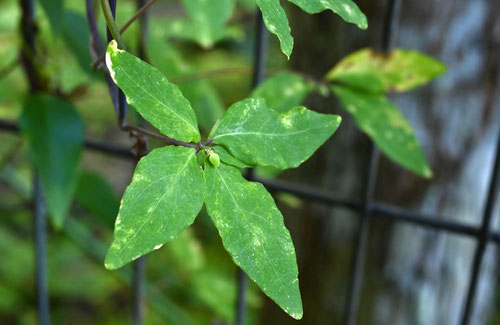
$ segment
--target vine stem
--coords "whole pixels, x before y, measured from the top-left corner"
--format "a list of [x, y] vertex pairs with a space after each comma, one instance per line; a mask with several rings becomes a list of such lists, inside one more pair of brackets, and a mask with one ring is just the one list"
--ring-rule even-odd
[[113, 16], [111, 8], [108, 1], [106, 0], [101, 0], [101, 5], [106, 22], [109, 31], [118, 44], [119, 48], [124, 50], [125, 48], [125, 44], [117, 27]]
[[138, 133], [152, 137], [158, 139], [167, 143], [173, 145], [181, 146], [191, 148], [198, 148], [199, 146], [198, 144], [190, 143], [174, 139], [167, 136], [162, 135], [137, 126], [129, 125], [124, 125], [120, 128], [124, 131], [134, 131]]
[[[139, 18], [145, 13], [148, 8], [156, 2], [156, 0], [150, 0], [150, 1], [140, 8], [123, 26], [119, 31], [120, 35], [124, 33], [130, 26], [133, 22]], [[91, 66], [93, 70], [96, 70], [100, 64], [104, 61], [106, 52], [102, 51], [98, 58], [95, 61]]]

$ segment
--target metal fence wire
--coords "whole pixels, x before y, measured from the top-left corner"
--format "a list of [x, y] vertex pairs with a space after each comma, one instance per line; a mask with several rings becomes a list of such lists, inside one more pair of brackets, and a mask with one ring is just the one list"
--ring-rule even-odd
[[[368, 236], [370, 229], [370, 220], [374, 217], [390, 218], [397, 222], [413, 224], [428, 229], [452, 233], [474, 239], [476, 243], [476, 247], [472, 263], [466, 298], [464, 302], [460, 325], [470, 325], [482, 263], [489, 242], [500, 246], [500, 233], [492, 231], [492, 220], [494, 207], [499, 193], [500, 151], [500, 133], [496, 145], [495, 159], [489, 182], [488, 193], [480, 227], [449, 221], [442, 216], [421, 214], [409, 211], [374, 200], [373, 195], [377, 177], [377, 169], [379, 152], [371, 142], [369, 148], [369, 158], [366, 163], [363, 194], [360, 200], [339, 198], [325, 191], [281, 180], [264, 180], [256, 178], [252, 171], [247, 174], [247, 178], [260, 182], [272, 192], [283, 192], [293, 194], [303, 199], [333, 207], [337, 207], [359, 212], [360, 221], [355, 240], [354, 256], [352, 261], [350, 282], [348, 288], [346, 307], [343, 324], [348, 325], [356, 325], [362, 287], [364, 262], [366, 258]], [[38, 179], [35, 174], [34, 183], [34, 226], [36, 254], [36, 269], [38, 312], [38, 322], [42, 325], [50, 325], [49, 294], [47, 283], [45, 212]], [[36, 74], [30, 65], [31, 59], [37, 53], [34, 44], [36, 33], [34, 18], [34, 0], [21, 0], [24, 47], [34, 55], [27, 55], [23, 62], [31, 87], [31, 92], [39, 92]], [[264, 80], [267, 53], [268, 33], [263, 22], [260, 12], [257, 12], [255, 51], [252, 87], [256, 86]], [[133, 324], [143, 324], [145, 297], [145, 265], [142, 259], [134, 265], [133, 296]], [[381, 47], [388, 53], [392, 48], [394, 31], [397, 27], [400, 0], [388, 0]], [[84, 146], [89, 150], [98, 151], [108, 155], [136, 161], [138, 157], [127, 148], [117, 147], [87, 139]], [[236, 309], [236, 325], [245, 324], [247, 276], [239, 270], [238, 279], [238, 291]], [[110, 94], [115, 105], [120, 126], [125, 131], [129, 130], [125, 124], [126, 104], [122, 93], [115, 86], [110, 84]], [[20, 132], [15, 122], [0, 120], [0, 129], [16, 133]], [[147, 39], [147, 20], [143, 17], [141, 35], [143, 39]], [[97, 26], [92, 24], [96, 19], [89, 16], [90, 29], [95, 32]], [[103, 44], [95, 43], [98, 54], [104, 50]], [[108, 0], [113, 11], [116, 11], [116, 0]], [[139, 51], [142, 57], [147, 57], [143, 47]], [[147, 5], [144, 1], [138, 0], [139, 7]], [[87, 0], [87, 6], [92, 5], [92, 0]]]

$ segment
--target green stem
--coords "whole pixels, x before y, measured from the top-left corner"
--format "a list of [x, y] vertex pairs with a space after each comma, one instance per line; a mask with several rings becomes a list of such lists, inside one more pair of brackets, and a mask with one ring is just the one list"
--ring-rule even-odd
[[116, 25], [110, 6], [108, 0], [101, 0], [101, 4], [103, 12], [106, 22], [108, 28], [111, 34], [118, 44], [118, 48], [122, 49], [123, 51], [125, 48], [125, 43], [124, 43], [118, 28]]

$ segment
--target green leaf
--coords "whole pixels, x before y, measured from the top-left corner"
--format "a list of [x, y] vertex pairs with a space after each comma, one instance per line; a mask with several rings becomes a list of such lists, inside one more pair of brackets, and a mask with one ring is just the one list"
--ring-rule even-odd
[[225, 37], [227, 33], [226, 26], [228, 20], [234, 8], [235, 0], [219, 0], [215, 1], [197, 0], [181, 0], [190, 18], [191, 22], [188, 24], [184, 24], [183, 28], [187, 31], [183, 34], [187, 34], [195, 40], [202, 46], [206, 48], [211, 48], [216, 42]]
[[291, 55], [293, 48], [294, 43], [289, 24], [287, 16], [283, 8], [281, 7], [280, 0], [255, 0], [260, 9], [262, 13], [263, 19], [268, 30], [272, 33], [276, 35], [280, 41], [281, 50], [289, 59]]
[[106, 179], [95, 173], [89, 172], [82, 172], [80, 175], [75, 197], [78, 203], [86, 209], [93, 215], [99, 219], [107, 226], [112, 227], [119, 209], [120, 201], [113, 189]]
[[337, 86], [333, 86], [332, 90], [340, 99], [343, 106], [355, 119], [358, 125], [377, 145], [388, 157], [410, 170], [424, 177], [429, 178], [433, 175], [423, 154], [419, 144], [408, 122], [397, 108], [383, 95], [379, 95], [357, 92], [345, 87]]
[[[291, 35], [291, 31], [286, 13], [282, 7], [279, 0], [255, 0], [262, 13], [263, 18], [268, 30], [277, 36], [280, 42], [282, 52], [290, 59], [294, 44], [293, 38]], [[366, 29], [368, 25], [366, 17], [354, 2], [349, 0], [287, 0], [298, 6], [303, 10], [311, 14], [319, 13], [325, 10], [330, 10], [337, 14], [347, 22], [356, 24], [359, 28]]]
[[248, 98], [232, 105], [214, 127], [209, 137], [217, 144], [223, 145], [236, 158], [249, 165], [272, 166], [282, 169], [297, 167], [311, 156], [337, 129], [341, 121], [341, 116], [321, 114], [302, 107], [291, 108], [283, 113], [279, 113], [268, 107], [263, 99]]
[[49, 95], [32, 95], [26, 100], [20, 120], [21, 129], [29, 144], [32, 160], [40, 176], [43, 193], [50, 214], [55, 227], [61, 228], [75, 192], [77, 183], [84, 136], [84, 130], [83, 123], [79, 115], [70, 103]]
[[249, 165], [242, 162], [229, 153], [224, 147], [217, 145], [212, 148], [216, 151], [215, 152], [220, 156], [221, 161], [229, 165], [234, 166], [240, 168], [246, 168], [253, 167]]
[[347, 0], [287, 0], [292, 3], [293, 3], [309, 14], [316, 14], [321, 12], [325, 10], [330, 10], [337, 14], [346, 22], [356, 24], [359, 28], [364, 29], [368, 28], [367, 18], [353, 1]]
[[266, 102], [270, 107], [279, 112], [282, 112], [292, 107], [299, 106], [314, 88], [314, 84], [306, 80], [297, 74], [289, 72], [283, 72], [285, 73], [280, 73], [268, 78], [253, 91], [251, 97], [258, 98], [264, 98]]
[[64, 0], [40, 0], [40, 3], [43, 9], [49, 20], [52, 29], [56, 35], [60, 33], [62, 26], [63, 22]]
[[375, 52], [371, 49], [363, 49], [349, 55], [340, 62], [330, 71], [326, 77], [328, 81], [337, 81], [347, 86], [362, 90], [373, 91], [373, 82], [366, 80], [366, 75], [371, 75], [370, 79], [379, 78], [378, 84], [382, 83], [383, 87], [380, 92], [394, 91], [401, 92], [410, 90], [426, 84], [446, 71], [446, 67], [440, 62], [433, 58], [418, 52], [407, 50], [397, 49], [389, 54], [379, 53]]
[[170, 241], [191, 225], [201, 209], [204, 198], [204, 179], [203, 172], [196, 159], [196, 152], [192, 148], [168, 146], [154, 150], [140, 161], [136, 169], [131, 183], [127, 188], [122, 199], [120, 209], [115, 225], [114, 240], [106, 256], [105, 264], [107, 269], [116, 269]]
[[298, 272], [294, 247], [290, 234], [284, 225], [283, 218], [272, 197], [261, 184], [245, 180], [237, 168], [223, 164], [216, 168], [208, 164], [205, 171], [207, 192], [205, 200], [208, 212], [219, 232], [225, 248], [230, 254], [237, 265], [242, 268], [259, 287], [284, 310], [294, 318], [301, 319], [303, 313], [298, 281]]
[[122, 50], [119, 50], [115, 41], [112, 41], [108, 47], [106, 57], [107, 66], [113, 79], [118, 86], [123, 90], [126, 95], [128, 103], [135, 107], [140, 114], [154, 126], [160, 130], [163, 134], [181, 141], [190, 142], [198, 142], [200, 139], [200, 134], [198, 129], [196, 116], [189, 102], [182, 94], [177, 86], [169, 82], [165, 76], [155, 68], [136, 57]]
[[[196, 114], [198, 120], [201, 127], [208, 131], [223, 114], [225, 109], [222, 100], [216, 90], [207, 80], [194, 79], [192, 80], [185, 80], [178, 83], [179, 88], [184, 96], [189, 100]], [[196, 74], [196, 69], [189, 65], [176, 50], [160, 37], [152, 37], [150, 43], [150, 49], [149, 53], [152, 64], [165, 74], [170, 79], [192, 74]]]

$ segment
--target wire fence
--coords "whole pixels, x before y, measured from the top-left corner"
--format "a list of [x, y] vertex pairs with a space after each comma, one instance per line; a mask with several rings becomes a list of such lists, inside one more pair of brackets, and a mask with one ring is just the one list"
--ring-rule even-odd
[[[373, 198], [377, 175], [379, 152], [371, 142], [369, 146], [369, 158], [366, 163], [366, 174], [363, 184], [363, 193], [360, 200], [340, 198], [328, 192], [278, 179], [272, 180], [257, 179], [251, 169], [247, 174], [247, 178], [261, 183], [272, 192], [281, 192], [293, 194], [303, 199], [333, 207], [348, 209], [357, 212], [361, 219], [356, 233], [354, 254], [351, 267], [351, 277], [348, 288], [346, 305], [343, 324], [348, 325], [356, 325], [363, 282], [363, 272], [367, 249], [367, 242], [372, 217], [390, 218], [397, 222], [413, 224], [424, 228], [443, 232], [447, 232], [474, 239], [477, 244], [472, 262], [467, 294], [463, 306], [460, 325], [470, 325], [482, 265], [486, 249], [489, 243], [500, 245], [500, 233], [492, 230], [492, 222], [495, 204], [498, 198], [500, 165], [500, 133], [496, 144], [494, 165], [491, 172], [485, 206], [479, 227], [451, 221], [443, 216], [421, 214], [376, 201]], [[36, 288], [38, 307], [38, 322], [42, 325], [50, 324], [49, 290], [47, 283], [46, 230], [45, 221], [45, 211], [38, 178], [35, 174], [33, 185], [34, 242], [36, 249]], [[31, 66], [33, 57], [37, 54], [34, 44], [36, 33], [34, 17], [34, 0], [21, 0], [22, 16], [22, 33], [24, 41], [23, 52], [25, 56], [23, 64], [29, 80], [31, 92], [41, 91], [36, 70]], [[261, 15], [258, 11], [256, 23], [255, 54], [254, 59], [252, 88], [264, 81], [268, 44], [268, 34]], [[133, 297], [132, 318], [135, 325], [143, 324], [144, 320], [146, 259], [142, 258], [135, 262], [133, 269]], [[398, 24], [400, 0], [388, 0], [382, 38], [382, 50], [390, 53], [394, 42], [393, 36]], [[141, 154], [134, 154], [129, 148], [119, 147], [91, 140], [85, 140], [85, 148], [120, 158], [137, 161]], [[239, 269], [237, 280], [238, 286], [236, 309], [236, 325], [244, 325], [246, 320], [246, 290], [248, 283], [248, 277]], [[116, 110], [119, 125], [124, 132], [132, 129], [125, 123], [126, 111], [126, 102], [124, 94], [107, 78], [111, 98]], [[142, 0], [138, 0], [138, 5], [143, 12], [140, 23], [141, 36], [139, 52], [141, 57], [148, 58], [144, 45], [148, 36], [146, 9], [154, 0], [146, 3]], [[95, 19], [92, 15], [92, 0], [87, 0], [89, 26], [94, 39], [94, 50], [100, 53], [104, 50], [104, 44], [100, 40]], [[0, 129], [16, 133], [20, 132], [16, 122], [0, 120]], [[116, 10], [117, 0], [108, 0], [114, 15]]]

